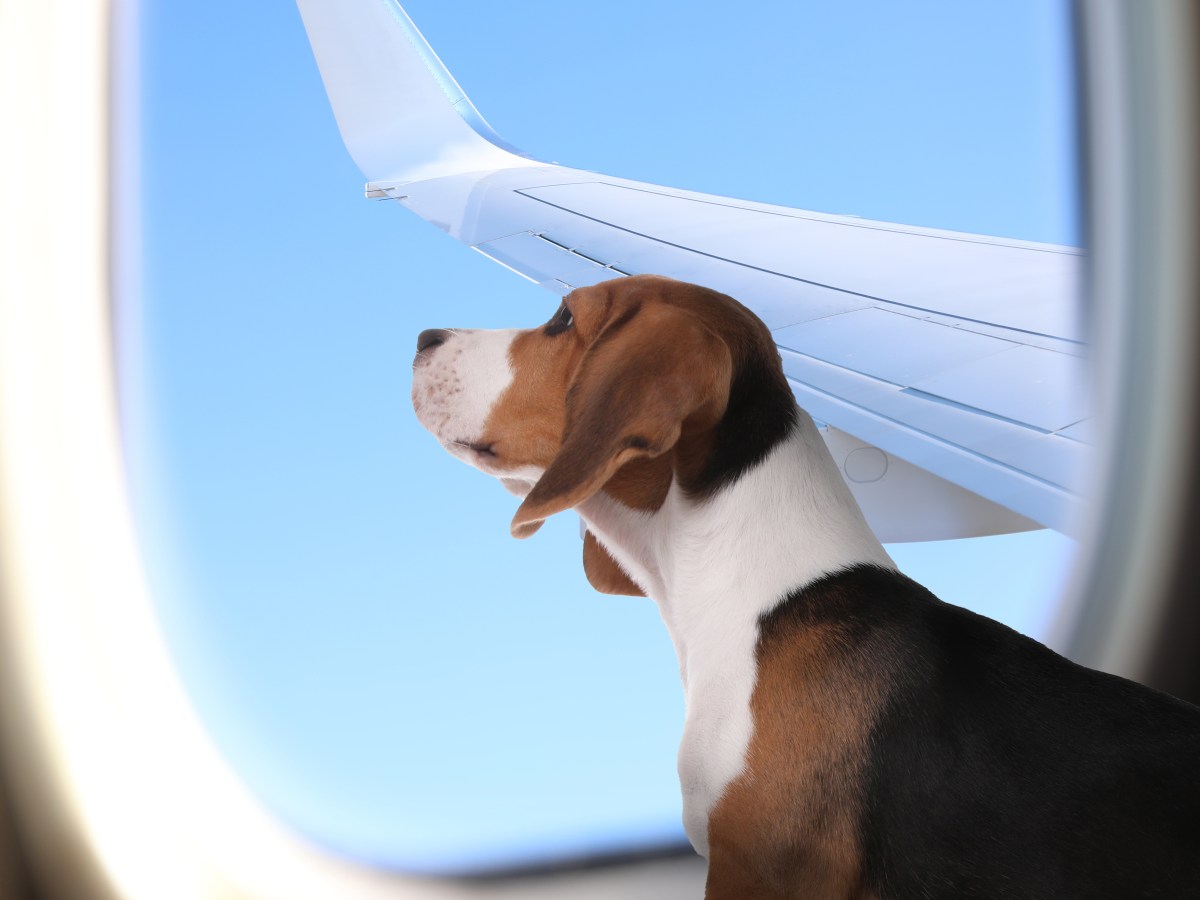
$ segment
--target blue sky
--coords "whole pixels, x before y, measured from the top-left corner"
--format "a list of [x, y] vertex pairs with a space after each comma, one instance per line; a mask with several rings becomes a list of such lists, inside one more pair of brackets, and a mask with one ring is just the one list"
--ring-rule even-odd
[[[360, 859], [440, 872], [682, 839], [674, 762], [683, 709], [673, 650], [652, 602], [594, 594], [583, 577], [576, 519], [562, 515], [525, 543], [507, 535], [515, 501], [493, 481], [449, 458], [413, 419], [408, 400], [415, 334], [429, 326], [513, 327], [544, 321], [557, 299], [463, 247], [394, 204], [362, 200], [362, 178], [342, 146], [296, 9], [289, 4], [142, 2], [141, 288], [120, 308], [124, 414], [138, 519], [162, 624], [192, 698], [222, 750], [264, 802], [304, 834]], [[1051, 0], [723, 4], [610, 2], [586, 13], [566, 3], [478, 4], [409, 0], [406, 9], [490, 124], [509, 141], [542, 158], [640, 180], [835, 213], [1058, 243], [1078, 243], [1066, 11]], [[1072, 546], [1064, 537], [1047, 533], [891, 549], [904, 568], [948, 600], [984, 610], [1030, 632], [1044, 628]]]

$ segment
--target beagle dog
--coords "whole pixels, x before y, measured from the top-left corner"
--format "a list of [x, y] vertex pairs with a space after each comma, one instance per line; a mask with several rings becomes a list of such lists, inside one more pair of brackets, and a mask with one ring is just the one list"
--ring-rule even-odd
[[712, 900], [767, 898], [1200, 898], [1200, 709], [1120, 678], [1084, 669], [998, 623], [945, 603], [900, 573], [872, 533], [809, 416], [797, 407], [767, 327], [737, 301], [708, 289], [656, 276], [632, 276], [571, 291], [546, 325], [522, 331], [428, 330], [419, 335], [412, 397], [418, 418], [452, 455], [499, 479], [522, 500], [510, 526], [514, 537], [527, 538], [552, 514], [573, 508], [586, 524], [582, 563], [589, 582], [601, 592], [648, 596], [658, 604], [677, 651], [687, 713], [678, 761], [687, 836], [709, 863], [706, 896]]

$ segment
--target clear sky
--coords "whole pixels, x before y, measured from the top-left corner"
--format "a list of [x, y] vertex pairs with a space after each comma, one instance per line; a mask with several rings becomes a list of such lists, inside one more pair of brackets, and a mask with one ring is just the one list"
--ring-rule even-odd
[[[342, 146], [296, 9], [289, 3], [142, 1], [141, 298], [120, 308], [124, 411], [139, 522], [163, 627], [191, 695], [220, 747], [264, 802], [304, 833], [347, 854], [405, 868], [442, 871], [682, 840], [675, 760], [683, 707], [673, 649], [651, 601], [594, 594], [582, 575], [577, 519], [561, 515], [528, 542], [512, 541], [507, 529], [516, 501], [493, 481], [453, 460], [415, 423], [408, 401], [415, 336], [423, 327], [525, 327], [547, 319], [558, 299], [465, 248], [396, 205], [362, 199], [362, 178]], [[409, 0], [404, 6], [488, 122], [509, 141], [539, 157], [624, 177], [815, 210], [1040, 241], [1078, 243], [1066, 5], [1055, 0], [739, 3], [612, 1], [586, 9], [559, 2], [488, 4]], [[1035, 635], [1044, 632], [1072, 545], [1064, 537], [1046, 533], [889, 549], [907, 571], [950, 601], [983, 610]]]

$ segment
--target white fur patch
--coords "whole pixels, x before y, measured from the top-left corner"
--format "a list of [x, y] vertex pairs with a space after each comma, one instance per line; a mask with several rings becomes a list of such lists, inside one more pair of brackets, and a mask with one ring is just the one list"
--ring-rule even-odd
[[455, 330], [444, 343], [419, 356], [414, 363], [412, 397], [415, 412], [422, 425], [434, 435], [451, 454], [476, 467], [491, 473], [486, 457], [470, 448], [486, 439], [483, 428], [498, 398], [511, 383], [514, 375], [509, 356], [509, 349], [518, 330]]

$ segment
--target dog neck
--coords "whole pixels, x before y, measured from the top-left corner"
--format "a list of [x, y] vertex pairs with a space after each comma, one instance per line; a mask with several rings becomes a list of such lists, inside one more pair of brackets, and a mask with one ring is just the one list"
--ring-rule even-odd
[[750, 710], [759, 619], [793, 593], [825, 575], [862, 563], [896, 568], [868, 526], [810, 417], [799, 409], [795, 424], [757, 465], [709, 497], [696, 501], [674, 480], [661, 506], [655, 511], [635, 510], [602, 491], [576, 509], [607, 551], [658, 606], [676, 648], [687, 709], [679, 762], [686, 830], [698, 850], [707, 847], [707, 816], [722, 789], [740, 773], [753, 727]]
[[714, 495], [697, 501], [674, 480], [659, 507], [651, 511], [635, 509], [603, 491], [575, 508], [592, 532], [647, 595], [658, 603], [673, 635], [737, 605], [757, 617], [769, 611], [787, 595], [829, 573], [862, 563], [895, 567], [870, 529], [810, 417], [799, 409], [794, 427], [755, 467]]

